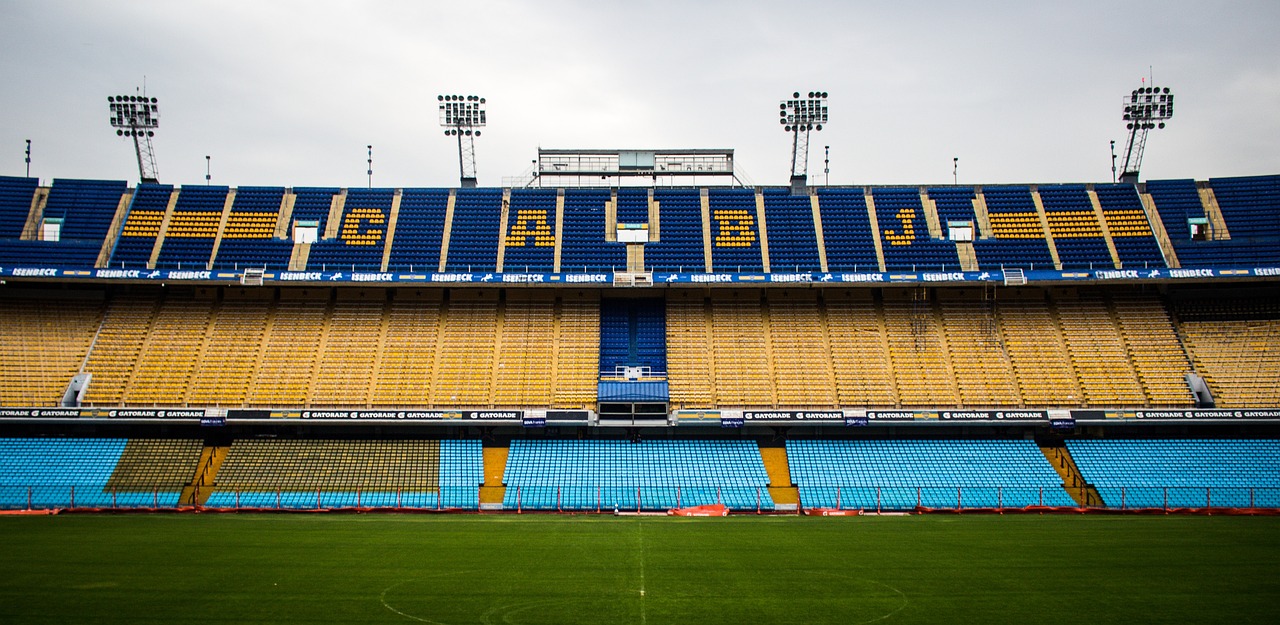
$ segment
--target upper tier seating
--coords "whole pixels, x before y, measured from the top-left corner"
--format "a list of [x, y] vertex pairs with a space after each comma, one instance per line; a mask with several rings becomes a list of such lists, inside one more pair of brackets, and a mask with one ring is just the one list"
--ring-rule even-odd
[[500, 189], [464, 189], [456, 190], [446, 269], [450, 271], [492, 271], [496, 270], [497, 246], [500, 228], [502, 193]]
[[779, 273], [791, 271], [817, 271], [821, 269], [816, 231], [814, 225], [813, 205], [809, 195], [791, 195], [786, 189], [764, 189], [763, 194], [771, 271]]
[[886, 269], [915, 269], [958, 270], [960, 266], [955, 244], [951, 241], [931, 239], [925, 213], [918, 188], [885, 188], [877, 187], [872, 190], [881, 237]]
[[713, 270], [725, 272], [758, 272], [763, 270], [762, 252], [754, 193], [750, 189], [728, 188], [712, 188], [708, 190], [712, 260]]
[[[13, 242], [10, 247], [15, 252], [22, 254], [24, 263], [34, 258], [46, 258], [57, 264], [82, 267], [95, 265], [126, 187], [124, 181], [109, 181], [54, 179], [43, 213], [45, 219], [62, 219], [59, 242], [31, 241]], [[13, 258], [7, 261], [0, 258], [0, 262], [14, 263]]]
[[617, 190], [617, 222], [624, 224], [649, 224], [649, 215], [648, 198], [649, 192], [647, 188], [622, 187]]
[[1107, 508], [1127, 508], [1280, 507], [1280, 440], [1117, 440], [1067, 439], [1066, 445], [1085, 480], [1096, 487]]
[[287, 269], [291, 254], [292, 241], [275, 238], [275, 231], [283, 201], [285, 189], [281, 187], [240, 187], [236, 192], [213, 267], [224, 268], [254, 267], [276, 269]]
[[821, 187], [817, 192], [829, 271], [875, 271], [879, 269], [864, 192], [860, 189], [850, 188], [833, 188]]
[[354, 188], [348, 190], [335, 239], [322, 239], [312, 245], [307, 266], [312, 269], [380, 271], [389, 227], [390, 215], [394, 193], [394, 189], [362, 189]]
[[[622, 269], [626, 263], [625, 244], [606, 241], [605, 205], [610, 199], [609, 191], [602, 189], [566, 189], [565, 194], [560, 268], [562, 272], [568, 273]], [[647, 223], [647, 211], [644, 219], [641, 223]], [[647, 196], [641, 195], [641, 201]]]
[[604, 509], [637, 510], [667, 509], [720, 503], [732, 509], [774, 509], [768, 491], [768, 479], [756, 442], [743, 440], [648, 440], [636, 442], [605, 440], [518, 440], [512, 441], [503, 479], [506, 489], [503, 503], [505, 508], [588, 510]]
[[645, 261], [648, 268], [658, 270], [700, 272], [706, 270], [703, 246], [703, 233], [699, 193], [695, 190], [655, 189], [653, 198], [659, 205], [659, 242], [645, 245]]
[[[1192, 240], [1190, 219], [1206, 219], [1207, 215], [1196, 182], [1192, 180], [1147, 181], [1146, 188], [1154, 202], [1182, 267], [1235, 266], [1280, 262], [1280, 240], [1275, 233], [1275, 227], [1266, 225], [1269, 206], [1274, 206], [1275, 200], [1258, 200], [1258, 189], [1266, 189], [1275, 184], [1264, 177], [1256, 179], [1213, 179], [1210, 184], [1217, 196], [1217, 189], [1223, 189], [1219, 206], [1231, 238], [1227, 241], [1218, 239], [1220, 233], [1214, 233], [1213, 240]], [[1239, 235], [1233, 225], [1233, 221], [1240, 224]]]
[[1098, 184], [1094, 188], [1110, 234], [1123, 268], [1165, 267], [1166, 265], [1135, 186], [1128, 184]]
[[22, 234], [31, 208], [32, 202], [38, 182], [37, 178], [28, 178], [0, 176], [0, 239], [18, 239]]
[[988, 186], [983, 189], [993, 239], [977, 239], [972, 243], [980, 268], [991, 269], [1002, 267], [1012, 267], [1028, 269], [1053, 269], [1053, 261], [1029, 186]]
[[110, 264], [114, 267], [138, 269], [146, 267], [150, 261], [157, 237], [173, 191], [172, 185], [147, 184], [139, 184], [134, 194], [124, 226], [115, 245]]
[[1109, 269], [1115, 267], [1107, 246], [1095, 210], [1083, 184], [1064, 184], [1060, 185], [1043, 185], [1039, 187], [1039, 192], [1050, 230], [1063, 269], [1084, 268], [1093, 268]]
[[449, 196], [449, 189], [404, 189], [401, 198], [401, 203], [389, 260], [389, 269], [420, 271], [434, 271], [438, 269]]
[[787, 440], [787, 450], [793, 483], [799, 486], [801, 503], [809, 508], [873, 509], [956, 508], [981, 508], [1043, 506], [1074, 506], [1073, 501], [1063, 488], [1061, 479], [1032, 441], [993, 440], [989, 441], [949, 440]]
[[508, 273], [529, 271], [540, 272], [551, 272], [554, 267], [554, 254], [556, 243], [556, 191], [552, 189], [514, 189], [511, 193], [505, 237], [504, 272]]
[[164, 241], [156, 261], [156, 267], [204, 269], [209, 263], [229, 188], [224, 186], [187, 186], [180, 191], [164, 236]]

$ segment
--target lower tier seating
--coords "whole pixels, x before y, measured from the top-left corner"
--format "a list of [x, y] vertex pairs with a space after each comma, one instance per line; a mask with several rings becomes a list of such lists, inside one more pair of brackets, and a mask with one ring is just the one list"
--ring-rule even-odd
[[720, 503], [732, 509], [773, 509], [774, 505], [768, 493], [768, 480], [758, 446], [752, 441], [607, 441], [517, 440], [512, 442], [504, 476], [505, 490], [504, 507], [509, 509], [592, 510], [613, 508], [622, 510], [665, 509]]
[[1085, 480], [1096, 487], [1107, 507], [1122, 508], [1280, 507], [1280, 440], [1067, 440], [1067, 447]]
[[794, 440], [786, 442], [792, 480], [799, 488], [801, 504], [809, 508], [871, 509], [958, 508], [981, 508], [1076, 505], [1063, 488], [1061, 479], [1032, 441], [1012, 440], [972, 441], [949, 440]]
[[483, 481], [483, 462], [480, 442], [476, 440], [374, 440], [370, 441], [247, 439], [233, 444], [218, 474], [214, 491], [204, 505], [217, 508], [341, 508], [345, 507], [478, 508], [478, 487]]
[[102, 508], [121, 507], [175, 507], [182, 489], [193, 478], [200, 456], [201, 442], [194, 440], [99, 438], [55, 439], [21, 438], [0, 438], [0, 509], [86, 507]]

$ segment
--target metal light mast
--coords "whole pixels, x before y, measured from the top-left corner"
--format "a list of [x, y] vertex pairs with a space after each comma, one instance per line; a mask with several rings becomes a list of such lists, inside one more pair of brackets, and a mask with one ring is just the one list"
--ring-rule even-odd
[[477, 186], [474, 138], [481, 135], [479, 128], [486, 126], [485, 98], [472, 95], [465, 96], [455, 95], [438, 95], [440, 123], [444, 128], [446, 136], [456, 136], [458, 141], [461, 188], [473, 188]]
[[1123, 101], [1124, 107], [1124, 118], [1129, 134], [1120, 178], [1120, 182], [1137, 184], [1141, 163], [1145, 149], [1148, 131], [1155, 128], [1163, 129], [1173, 114], [1174, 97], [1169, 88], [1149, 87], [1144, 86], [1131, 92]]
[[814, 130], [820, 131], [828, 120], [827, 93], [820, 91], [807, 92], [807, 97], [802, 97], [800, 92], [794, 92], [791, 99], [780, 101], [780, 121], [785, 131], [793, 134], [791, 177], [792, 190], [802, 189], [806, 185], [807, 175], [809, 133]]
[[110, 123], [116, 130], [117, 135], [133, 139], [141, 183], [158, 183], [158, 173], [155, 152], [151, 141], [158, 126], [159, 119], [158, 102], [157, 98], [140, 95], [131, 96], [108, 96], [111, 114]]

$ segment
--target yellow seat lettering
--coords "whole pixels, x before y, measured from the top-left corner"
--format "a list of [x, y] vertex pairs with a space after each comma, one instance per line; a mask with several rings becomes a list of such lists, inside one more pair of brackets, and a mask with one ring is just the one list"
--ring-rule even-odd
[[895, 216], [900, 222], [902, 229], [900, 234], [897, 230], [884, 230], [884, 236], [886, 241], [895, 246], [904, 246], [911, 245], [915, 237], [914, 226], [915, 212], [913, 208], [902, 208]]
[[506, 247], [524, 247], [530, 245], [529, 238], [533, 238], [532, 247], [554, 247], [555, 243], [554, 234], [550, 225], [547, 211], [543, 209], [522, 209], [517, 211], [515, 218], [510, 225], [506, 240]]

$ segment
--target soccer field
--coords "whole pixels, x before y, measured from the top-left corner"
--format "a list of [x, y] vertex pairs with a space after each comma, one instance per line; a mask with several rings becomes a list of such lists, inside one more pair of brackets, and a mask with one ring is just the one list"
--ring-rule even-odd
[[8, 623], [500, 623], [523, 624], [622, 623], [995, 623], [1280, 622], [1280, 519], [1243, 517], [1023, 516], [934, 516], [838, 518], [748, 517], [708, 519], [524, 516], [321, 515], [73, 515], [0, 518], [0, 613]]

